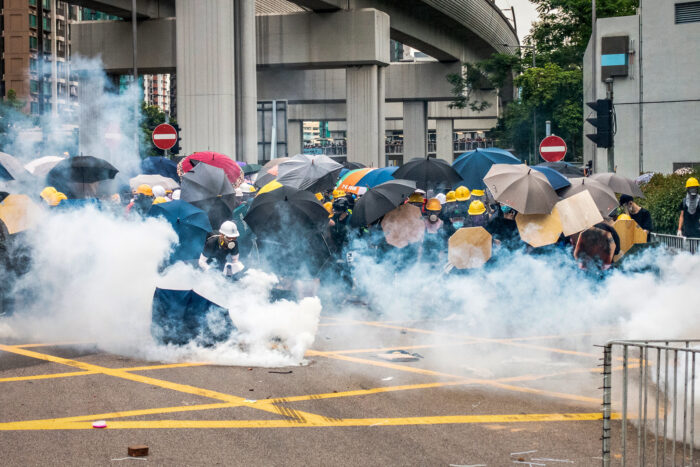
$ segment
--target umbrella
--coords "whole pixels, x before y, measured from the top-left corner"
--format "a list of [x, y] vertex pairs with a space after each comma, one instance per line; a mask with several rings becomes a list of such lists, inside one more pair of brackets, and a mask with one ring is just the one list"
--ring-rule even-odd
[[339, 171], [343, 168], [341, 164], [337, 163], [327, 156], [323, 155], [317, 155], [299, 154], [284, 162], [278, 166], [278, 172], [277, 181], [286, 186], [314, 192], [322, 191], [334, 187]]
[[564, 236], [569, 236], [582, 231], [603, 221], [603, 219], [589, 191], [584, 190], [558, 202], [555, 208], [559, 214]]
[[536, 165], [539, 167], [548, 167], [560, 173], [568, 178], [583, 177], [584, 173], [583, 169], [568, 162], [562, 161], [556, 162], [544, 162]]
[[350, 224], [357, 227], [371, 224], [382, 217], [388, 212], [403, 204], [410, 195], [415, 191], [416, 187], [415, 182], [406, 180], [393, 180], [381, 184], [368, 190], [355, 204]]
[[63, 200], [56, 206], [51, 209], [62, 211], [67, 210], [75, 210], [82, 209], [89, 206], [92, 206], [99, 210], [102, 208], [102, 202], [97, 198], [88, 198], [74, 199], [72, 198]]
[[269, 172], [264, 173], [260, 172], [254, 183], [255, 188], [260, 188], [266, 185], [272, 181], [276, 179], [277, 175]]
[[232, 159], [226, 155], [210, 151], [193, 153], [178, 163], [178, 173], [181, 177], [186, 173], [192, 170], [192, 168], [200, 162], [223, 170], [234, 188], [240, 185], [243, 181], [243, 174], [239, 165]]
[[505, 150], [495, 148], [489, 149], [477, 149], [465, 153], [461, 155], [453, 162], [452, 166], [463, 180], [465, 185], [471, 189], [484, 189], [486, 186], [483, 180], [493, 164], [521, 164], [521, 161]]
[[165, 344], [185, 345], [193, 341], [200, 345], [210, 346], [227, 340], [231, 334], [236, 329], [231, 320], [228, 310], [220, 306], [191, 290], [175, 290], [156, 288], [153, 298], [151, 332], [156, 341]]
[[522, 214], [518, 214], [515, 220], [522, 240], [534, 247], [539, 247], [556, 243], [562, 233], [562, 226], [559, 214], [556, 206], [550, 214], [532, 214], [528, 215]]
[[50, 170], [57, 164], [64, 160], [66, 157], [52, 156], [47, 156], [35, 159], [25, 165], [24, 168], [29, 172], [38, 177], [45, 177]]
[[388, 167], [373, 169], [364, 175], [361, 179], [357, 181], [356, 186], [367, 187], [373, 187], [390, 180], [395, 180], [393, 174], [400, 168], [396, 166], [392, 166]]
[[344, 168], [352, 170], [357, 169], [363, 168], [367, 167], [363, 164], [358, 162], [350, 162], [346, 161], [342, 163], [342, 164]]
[[647, 242], [647, 232], [639, 226], [633, 219], [618, 219], [613, 225], [620, 239], [620, 252], [616, 260], [623, 255], [635, 244]]
[[148, 175], [158, 175], [170, 178], [179, 183], [180, 179], [177, 169], [177, 163], [163, 156], [152, 156], [146, 158], [141, 161], [141, 173]]
[[254, 164], [238, 163], [241, 167], [242, 170], [245, 175], [247, 175], [260, 172], [262, 168], [262, 166], [258, 164]]
[[385, 214], [381, 224], [382, 229], [388, 244], [398, 248], [403, 248], [412, 243], [422, 242], [425, 231], [425, 223], [422, 218], [420, 208], [409, 204], [405, 204]]
[[291, 159], [288, 157], [282, 157], [280, 158], [273, 159], [264, 164], [262, 168], [265, 170], [268, 170], [273, 168], [280, 164], [289, 160]]
[[416, 182], [417, 188], [425, 190], [430, 188], [445, 187], [450, 187], [461, 180], [460, 175], [444, 160], [429, 157], [425, 158], [416, 158], [404, 164], [392, 174], [395, 179], [401, 179], [412, 180]]
[[154, 174], [147, 175], [143, 174], [129, 179], [129, 185], [132, 191], [136, 189], [139, 185], [144, 184], [148, 185], [152, 187], [157, 186], [162, 186], [166, 190], [174, 190], [180, 187], [180, 184], [171, 178], [165, 176]]
[[591, 175], [590, 179], [595, 180], [609, 187], [614, 193], [624, 194], [635, 197], [645, 197], [640, 187], [636, 184], [634, 180], [624, 177], [615, 173], [608, 172], [606, 173], [598, 173]]
[[65, 159], [54, 166], [48, 173], [46, 177], [47, 184], [54, 187], [58, 190], [65, 193], [70, 197], [86, 193], [94, 188], [90, 184], [114, 178], [119, 171], [113, 165], [102, 159], [91, 156], [77, 156]]
[[618, 207], [619, 203], [615, 194], [612, 189], [596, 180], [589, 178], [571, 178], [570, 180], [572, 185], [561, 192], [562, 198], [567, 198], [582, 191], [589, 191], [596, 205], [601, 213], [604, 217], [608, 216], [614, 209]]
[[0, 152], [0, 180], [19, 180], [28, 178], [30, 174], [16, 158], [8, 154]]
[[492, 236], [482, 227], [459, 228], [448, 240], [448, 262], [458, 269], [469, 269], [481, 267], [490, 259], [492, 247]]
[[181, 200], [188, 202], [207, 212], [211, 225], [216, 230], [225, 221], [230, 219], [235, 205], [235, 190], [231, 184], [224, 170], [207, 164], [199, 164], [194, 169], [186, 173], [182, 178], [181, 193]]
[[41, 212], [41, 208], [27, 195], [10, 194], [0, 202], [0, 219], [5, 225], [9, 234], [14, 234], [29, 229], [35, 225]]
[[655, 174], [654, 172], [648, 172], [639, 176], [634, 180], [636, 184], [641, 185], [648, 183]]
[[277, 184], [259, 193], [253, 201], [244, 219], [256, 235], [260, 236], [272, 233], [280, 233], [293, 224], [316, 229], [326, 224], [328, 217], [328, 213], [311, 192]]
[[571, 185], [570, 181], [566, 177], [555, 170], [549, 167], [541, 166], [534, 166], [532, 168], [544, 174], [552, 187], [556, 191], [567, 187]]
[[149, 217], [163, 217], [169, 222], [177, 234], [179, 239], [178, 244], [170, 258], [172, 262], [179, 260], [187, 260], [199, 258], [204, 246], [208, 233], [213, 230], [210, 223], [206, 212], [189, 203], [179, 200], [175, 200], [170, 202], [157, 204], [153, 205], [148, 213]]
[[511, 207], [520, 213], [527, 214], [549, 214], [559, 199], [556, 193], [549, 183], [545, 175], [523, 164], [516, 165], [504, 164], [496, 164], [491, 167], [484, 180], [489, 190], [497, 201]]

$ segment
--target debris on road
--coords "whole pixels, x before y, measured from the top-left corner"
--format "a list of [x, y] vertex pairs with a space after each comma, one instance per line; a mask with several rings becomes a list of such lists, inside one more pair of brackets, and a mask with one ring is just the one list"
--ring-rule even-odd
[[95, 428], [106, 428], [107, 426], [107, 425], [106, 421], [102, 420], [103, 421], [97, 421], [93, 422], [92, 427]]
[[570, 460], [564, 459], [543, 458], [542, 458], [532, 458], [533, 461], [548, 462], [568, 463], [572, 464], [576, 462]]
[[420, 354], [414, 353], [410, 353], [404, 350], [395, 350], [390, 352], [378, 354], [375, 356], [378, 358], [392, 362], [412, 362], [417, 361], [421, 358], [424, 358]]
[[389, 376], [389, 377], [382, 378], [382, 381], [389, 381], [393, 380], [393, 377]]
[[272, 371], [268, 371], [268, 373], [275, 374], [292, 374], [293, 372], [292, 370], [284, 371], [280, 371], [270, 370]]
[[128, 447], [128, 456], [133, 457], [144, 457], [149, 455], [149, 447], [145, 445], [133, 445]]
[[536, 450], [532, 450], [530, 451], [518, 452], [510, 453], [510, 456], [514, 456], [528, 454], [536, 453], [538, 451]]

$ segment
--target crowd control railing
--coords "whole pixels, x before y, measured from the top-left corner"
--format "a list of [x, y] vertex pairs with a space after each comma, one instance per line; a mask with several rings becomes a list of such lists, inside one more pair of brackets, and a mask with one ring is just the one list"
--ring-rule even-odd
[[649, 233], [649, 240], [653, 242], [658, 242], [672, 249], [683, 251], [687, 251], [694, 254], [700, 250], [700, 238], [689, 238], [680, 236], [656, 233]]
[[696, 408], [696, 356], [700, 349], [700, 340], [609, 341], [604, 347], [603, 364], [603, 405], [602, 466], [680, 466], [695, 465], [699, 457], [695, 450], [696, 438], [694, 417]]

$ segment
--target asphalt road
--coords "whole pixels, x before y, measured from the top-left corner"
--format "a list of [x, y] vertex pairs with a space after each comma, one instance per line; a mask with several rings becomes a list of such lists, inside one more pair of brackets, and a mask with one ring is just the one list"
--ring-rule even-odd
[[[599, 350], [592, 344], [605, 342], [601, 335], [529, 336], [506, 339], [486, 339], [457, 332], [451, 323], [388, 323], [324, 318], [305, 365], [279, 369], [218, 366], [200, 363], [143, 362], [102, 352], [91, 345], [19, 342], [0, 342], [0, 462], [3, 466], [132, 464], [205, 466], [212, 465], [367, 465], [538, 465], [600, 465], [601, 445]], [[397, 348], [420, 355], [412, 362], [389, 362], [377, 355]], [[125, 459], [128, 445], [145, 444], [151, 449], [146, 460]], [[106, 420], [107, 429], [91, 428], [95, 420]]]

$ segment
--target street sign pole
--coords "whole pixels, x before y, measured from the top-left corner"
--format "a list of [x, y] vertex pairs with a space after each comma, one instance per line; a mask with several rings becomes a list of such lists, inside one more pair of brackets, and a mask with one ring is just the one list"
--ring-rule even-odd
[[[607, 168], [608, 172], [615, 172], [614, 145], [614, 135], [616, 123], [613, 118], [612, 125], [611, 144], [608, 149], [607, 160]], [[612, 106], [613, 96], [613, 78], [610, 77], [605, 80], [606, 86], [606, 98], [610, 100]], [[614, 106], [613, 108], [613, 117], [614, 115]]]

